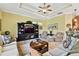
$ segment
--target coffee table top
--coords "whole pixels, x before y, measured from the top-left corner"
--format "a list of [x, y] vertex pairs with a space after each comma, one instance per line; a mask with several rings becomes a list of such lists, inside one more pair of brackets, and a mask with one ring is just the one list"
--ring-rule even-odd
[[[38, 42], [36, 41], [36, 42], [31, 41], [30, 46], [34, 49], [38, 51], [39, 52], [42, 51], [41, 53], [44, 52], [44, 51], [42, 51], [45, 46], [45, 49], [47, 49], [48, 50], [48, 42], [45, 41], [42, 41], [42, 40], [41, 41], [38, 41]], [[46, 51], [46, 50], [45, 51]]]

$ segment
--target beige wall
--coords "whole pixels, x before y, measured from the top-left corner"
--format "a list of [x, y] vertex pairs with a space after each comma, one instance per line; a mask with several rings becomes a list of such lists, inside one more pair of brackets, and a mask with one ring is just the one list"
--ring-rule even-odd
[[65, 29], [67, 29], [66, 26], [67, 24], [71, 24], [72, 26], [72, 20], [74, 17], [74, 15], [70, 14], [65, 14]]
[[[29, 17], [23, 16], [18, 15], [5, 12], [0, 13], [3, 15], [1, 16], [0, 16], [2, 19], [2, 32], [7, 31], [5, 30], [9, 30], [10, 31], [12, 35], [16, 36], [17, 30], [17, 22], [24, 22], [28, 20], [35, 21], [36, 22], [38, 21]], [[68, 23], [71, 23], [72, 19], [72, 15], [66, 14], [68, 15], [63, 15], [55, 17], [54, 18], [45, 20], [39, 21], [38, 22], [42, 23], [43, 29], [42, 31], [50, 31], [48, 29], [48, 25], [51, 24], [58, 23], [58, 29], [53, 31], [56, 32], [62, 31], [60, 32], [65, 31], [66, 27], [65, 25]]]
[[[0, 11], [0, 24], [1, 22], [2, 20], [2, 12]], [[0, 34], [1, 34], [1, 30], [0, 30]], [[1, 24], [0, 25], [0, 27], [1, 29]]]
[[0, 19], [2, 19], [2, 12], [0, 10]]
[[51, 19], [45, 20], [42, 21], [44, 28], [43, 26], [44, 30], [49, 31], [48, 28], [49, 23], [50, 24], [54, 24], [57, 23], [58, 25], [58, 29], [57, 30], [53, 30], [54, 33], [57, 32], [61, 31], [62, 33], [65, 29], [65, 19], [64, 15], [60, 15], [62, 16], [58, 16]]
[[18, 15], [12, 14], [6, 12], [2, 12], [3, 19], [2, 20], [2, 32], [7, 31], [7, 30], [11, 32], [11, 34], [15, 36], [17, 33], [17, 22], [27, 22], [25, 21], [30, 20], [35, 21], [31, 18], [27, 17]]

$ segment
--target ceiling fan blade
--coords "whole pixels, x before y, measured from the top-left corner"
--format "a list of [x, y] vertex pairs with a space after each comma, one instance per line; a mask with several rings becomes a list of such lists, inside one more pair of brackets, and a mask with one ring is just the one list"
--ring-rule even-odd
[[39, 12], [43, 11], [41, 10], [37, 11]]
[[19, 8], [21, 8], [22, 4], [21, 2], [19, 5]]
[[48, 8], [52, 5], [47, 5], [47, 9]]
[[64, 12], [58, 12], [60, 13], [56, 13], [58, 14], [62, 14]]
[[48, 11], [52, 11], [52, 9], [48, 9]]
[[44, 7], [39, 6], [39, 8], [43, 9], [42, 8]]
[[47, 3], [44, 3], [44, 7], [46, 4]]

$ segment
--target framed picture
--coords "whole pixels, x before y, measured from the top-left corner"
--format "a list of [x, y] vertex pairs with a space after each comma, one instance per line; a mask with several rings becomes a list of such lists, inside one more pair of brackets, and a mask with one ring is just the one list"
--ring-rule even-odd
[[49, 24], [48, 27], [49, 30], [57, 30], [58, 28], [58, 23], [54, 23], [56, 24]]

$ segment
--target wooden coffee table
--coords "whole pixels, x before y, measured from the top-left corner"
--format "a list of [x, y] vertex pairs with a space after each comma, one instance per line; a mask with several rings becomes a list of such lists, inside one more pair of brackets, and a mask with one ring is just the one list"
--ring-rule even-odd
[[35, 42], [31, 41], [30, 46], [34, 49], [38, 51], [38, 52], [42, 54], [48, 51], [48, 42], [40, 40], [41, 41], [36, 42], [38, 41]]

